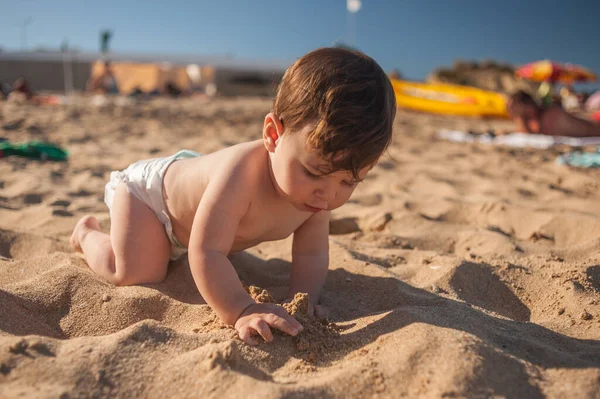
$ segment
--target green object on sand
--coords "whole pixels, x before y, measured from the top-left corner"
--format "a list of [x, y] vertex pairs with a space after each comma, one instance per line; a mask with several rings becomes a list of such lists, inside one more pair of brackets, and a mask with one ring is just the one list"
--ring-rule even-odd
[[0, 158], [6, 157], [11, 155], [23, 157], [31, 159], [62, 161], [66, 161], [68, 157], [68, 152], [56, 145], [37, 141], [30, 142], [17, 144], [8, 142], [0, 142]]
[[558, 157], [556, 161], [559, 164], [565, 164], [571, 166], [583, 168], [600, 168], [600, 147], [598, 147], [596, 152], [590, 153], [577, 151], [564, 154]]

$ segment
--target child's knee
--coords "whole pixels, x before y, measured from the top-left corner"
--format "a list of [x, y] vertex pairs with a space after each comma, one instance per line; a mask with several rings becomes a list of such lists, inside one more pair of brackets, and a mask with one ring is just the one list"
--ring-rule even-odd
[[135, 280], [128, 276], [124, 275], [113, 274], [109, 280], [109, 282], [116, 286], [125, 286], [136, 285], [137, 282]]
[[127, 286], [145, 284], [153, 284], [163, 282], [166, 276], [166, 267], [163, 269], [148, 269], [146, 274], [144, 273], [129, 271], [125, 267], [121, 267], [117, 261], [116, 269], [111, 277], [110, 282], [117, 286]]

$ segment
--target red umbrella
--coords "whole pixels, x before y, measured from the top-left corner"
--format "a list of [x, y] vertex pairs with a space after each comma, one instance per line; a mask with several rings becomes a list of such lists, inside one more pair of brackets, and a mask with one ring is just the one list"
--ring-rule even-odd
[[[571, 83], [576, 82], [589, 82], [597, 80], [597, 75], [588, 69], [578, 65], [571, 64], [567, 64], [566, 66], [568, 73], [572, 76]], [[570, 78], [566, 77], [566, 81]]]
[[558, 83], [571, 84], [577, 82], [582, 82], [593, 81], [597, 79], [596, 75], [588, 69], [578, 65], [570, 64], [562, 64], [546, 60], [529, 63], [521, 67], [515, 72], [516, 76], [540, 82], [544, 81], [553, 83], [560, 82]]

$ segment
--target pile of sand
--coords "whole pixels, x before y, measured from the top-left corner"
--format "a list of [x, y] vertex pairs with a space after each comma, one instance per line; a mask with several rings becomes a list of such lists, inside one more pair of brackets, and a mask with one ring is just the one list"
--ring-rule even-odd
[[[269, 100], [241, 99], [200, 103], [192, 100], [164, 101], [128, 106], [38, 107], [0, 103], [0, 135], [15, 141], [44, 138], [65, 146], [72, 153], [68, 164], [39, 162], [16, 158], [0, 159], [0, 397], [308, 397], [596, 397], [600, 387], [600, 172], [569, 169], [553, 163], [558, 150], [521, 150], [437, 141], [434, 133], [439, 129], [503, 130], [509, 122], [481, 121], [399, 112], [395, 128], [395, 139], [387, 157], [376, 166], [348, 204], [333, 213], [330, 241], [331, 266], [321, 300], [330, 312], [330, 321], [324, 323], [306, 316], [306, 298], [299, 297], [287, 307], [306, 327], [297, 338], [277, 333], [274, 342], [251, 347], [237, 340], [235, 331], [220, 322], [198, 294], [185, 258], [171, 264], [165, 283], [135, 287], [113, 287], [92, 274], [81, 257], [70, 250], [67, 243], [74, 224], [83, 214], [95, 214], [108, 232], [108, 212], [101, 198], [110, 171], [139, 159], [170, 154], [183, 147], [205, 153], [260, 136], [263, 115], [270, 109]], [[288, 289], [291, 240], [266, 243], [230, 257], [243, 282], [263, 288], [257, 293], [265, 300], [282, 301]]]
[[[303, 330], [296, 336], [292, 338], [297, 350], [302, 358], [310, 363], [315, 363], [319, 359], [325, 358], [331, 353], [337, 351], [341, 344], [340, 335], [338, 331], [339, 327], [327, 320], [318, 320], [309, 310], [310, 299], [308, 294], [304, 293], [297, 293], [291, 301], [283, 303], [281, 306], [303, 326]], [[252, 298], [258, 303], [275, 303], [274, 298], [268, 291], [255, 286], [249, 286], [248, 291]], [[276, 329], [274, 332], [279, 333]]]

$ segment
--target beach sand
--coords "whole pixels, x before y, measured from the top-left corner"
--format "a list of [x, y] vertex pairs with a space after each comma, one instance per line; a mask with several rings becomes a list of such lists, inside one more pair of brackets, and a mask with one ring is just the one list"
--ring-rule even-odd
[[[111, 222], [102, 195], [109, 173], [139, 159], [169, 155], [184, 147], [205, 153], [260, 137], [263, 118], [271, 103], [268, 99], [164, 100], [133, 106], [35, 106], [0, 103], [0, 135], [15, 141], [45, 139], [63, 145], [71, 152], [68, 164], [9, 158], [0, 161], [0, 397], [254, 397], [258, 398], [335, 397], [472, 397], [523, 397], [585, 398], [600, 397], [600, 171], [570, 169], [553, 163], [559, 150], [529, 150], [444, 142], [434, 138], [438, 129], [510, 129], [510, 122], [462, 119], [398, 111], [393, 146], [345, 206], [333, 212], [330, 240], [330, 270], [321, 300], [330, 311], [330, 324], [322, 324], [298, 313], [307, 328], [298, 338], [276, 334], [274, 342], [251, 347], [238, 340], [233, 330], [221, 324], [194, 287], [186, 257], [171, 264], [165, 283], [145, 286], [115, 287], [103, 282], [67, 244], [73, 227], [82, 214], [94, 214], [106, 232]], [[290, 239], [263, 244], [230, 257], [244, 284], [266, 290], [277, 302], [285, 294], [290, 266]], [[293, 311], [302, 312], [302, 303], [296, 303]]]

